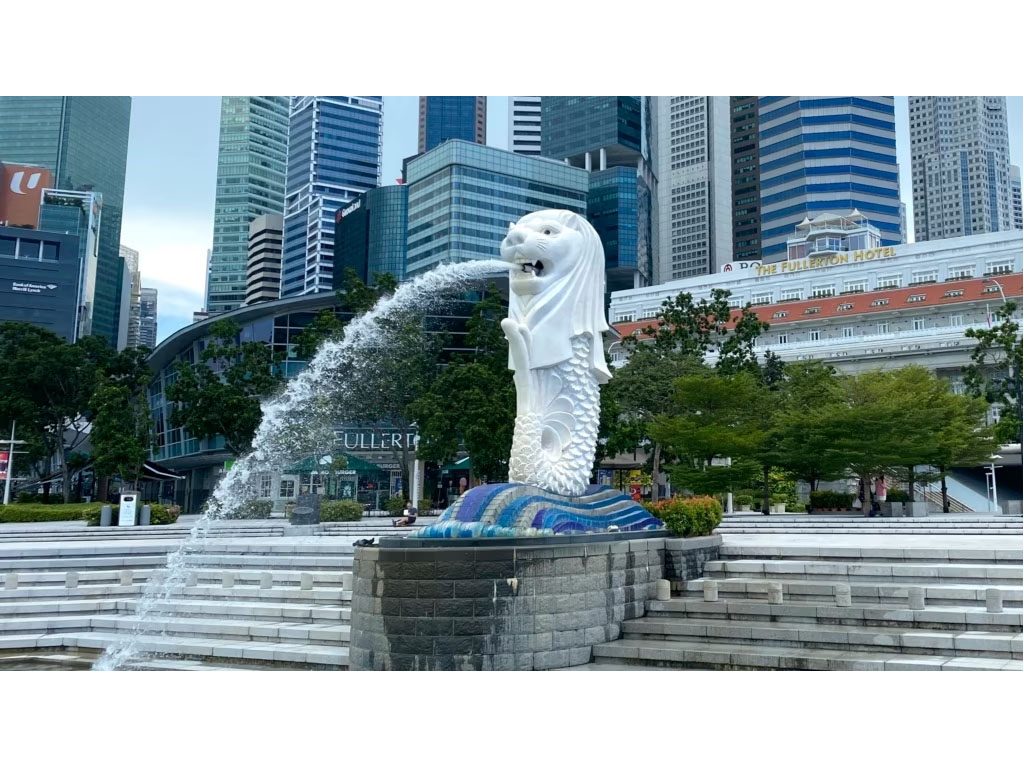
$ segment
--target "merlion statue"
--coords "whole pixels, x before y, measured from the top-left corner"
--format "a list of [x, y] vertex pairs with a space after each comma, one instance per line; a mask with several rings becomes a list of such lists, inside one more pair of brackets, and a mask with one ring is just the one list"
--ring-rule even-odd
[[612, 377], [604, 357], [602, 333], [608, 329], [604, 309], [605, 274], [603, 249], [597, 233], [583, 217], [565, 210], [544, 210], [528, 214], [512, 225], [500, 246], [501, 258], [511, 265], [509, 315], [501, 324], [510, 346], [509, 366], [514, 372], [517, 410], [507, 483], [480, 485], [463, 494], [431, 525], [416, 528], [411, 535], [420, 538], [509, 537], [641, 531], [663, 528], [663, 523], [627, 495], [607, 486], [588, 485], [593, 465], [599, 422], [600, 401], [599, 387]]
[[602, 333], [608, 329], [604, 308], [605, 281], [603, 248], [595, 230], [583, 217], [566, 210], [545, 210], [528, 214], [511, 226], [500, 248], [501, 258], [515, 265], [510, 278], [509, 316], [501, 324], [510, 345], [510, 362], [517, 394], [517, 412], [509, 469], [509, 482], [530, 484], [565, 496], [580, 496], [586, 491], [593, 464], [599, 421], [599, 386], [612, 378], [605, 360]]

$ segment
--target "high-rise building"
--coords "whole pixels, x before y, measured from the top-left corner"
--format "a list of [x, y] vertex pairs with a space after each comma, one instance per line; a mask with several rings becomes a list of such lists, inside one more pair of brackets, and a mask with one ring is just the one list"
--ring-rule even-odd
[[119, 247], [131, 108], [131, 97], [52, 96], [42, 97], [0, 96], [0, 158], [5, 162], [42, 165], [54, 174], [53, 187], [64, 190], [97, 192], [103, 199], [103, 221], [99, 233], [99, 244], [92, 325], [92, 333], [106, 338], [115, 345], [119, 334], [119, 311], [123, 278]]
[[657, 244], [658, 262], [656, 272], [656, 283], [719, 271], [723, 265], [733, 260], [732, 154], [730, 148], [730, 97], [692, 96], [665, 96], [657, 98], [657, 166], [658, 188]]
[[455, 140], [446, 143], [409, 161], [407, 168], [408, 204], [408, 232], [406, 277], [414, 276], [442, 262], [455, 262], [498, 257], [500, 243], [507, 233], [509, 223], [530, 212], [543, 209], [563, 209], [586, 215], [588, 174], [583, 170], [552, 160], [524, 156], [503, 150]]
[[651, 282], [653, 242], [652, 199], [657, 185], [651, 165], [651, 97], [622, 96], [590, 97], [566, 97], [543, 97], [541, 102], [542, 152], [544, 157], [565, 162], [590, 173], [588, 181], [587, 217], [600, 237], [605, 251], [607, 292], [645, 286]]
[[1021, 169], [1017, 166], [1011, 166], [1011, 199], [1014, 228], [1018, 230], [1024, 229], [1024, 212], [1022, 212], [1022, 190]]
[[762, 261], [771, 262], [786, 258], [787, 240], [804, 218], [812, 220], [823, 214], [845, 216], [859, 211], [880, 231], [883, 246], [901, 243], [898, 176], [896, 153], [894, 97], [836, 97], [758, 97], [761, 241]]
[[1012, 229], [1011, 185], [1006, 105], [1006, 97], [982, 96], [909, 96], [909, 114], [915, 236], [916, 242]]
[[78, 303], [81, 275], [78, 237], [61, 233], [40, 231], [23, 227], [0, 226], [0, 322], [24, 322], [50, 330], [70, 343], [77, 340]]
[[486, 111], [487, 104], [485, 96], [420, 96], [419, 101], [419, 131], [418, 152], [423, 153], [432, 149], [449, 139], [457, 139], [486, 145]]
[[119, 253], [124, 263], [124, 272], [130, 276], [131, 286], [128, 296], [121, 298], [127, 301], [127, 329], [125, 337], [125, 347], [134, 349], [139, 347], [140, 341], [141, 307], [141, 273], [139, 267], [139, 253], [135, 250], [122, 245], [119, 248]]
[[246, 294], [245, 305], [276, 299], [280, 297], [283, 218], [280, 214], [262, 214], [249, 224]]
[[158, 289], [142, 287], [140, 301], [140, 317], [139, 346], [147, 347], [151, 349], [155, 348], [157, 344], [157, 334], [158, 328], [157, 323]]
[[515, 153], [534, 156], [541, 156], [541, 96], [514, 96], [509, 98], [509, 148]]
[[408, 187], [404, 185], [390, 185], [369, 190], [337, 214], [334, 251], [334, 290], [344, 289], [345, 269], [353, 269], [363, 283], [372, 284], [376, 273], [388, 273], [400, 281], [405, 277], [408, 218]]
[[78, 237], [81, 276], [79, 282], [77, 338], [91, 335], [95, 300], [96, 278], [99, 256], [99, 236], [102, 223], [102, 196], [94, 192], [82, 192], [48, 189], [43, 189], [38, 212], [38, 229], [43, 231], [64, 233]]
[[363, 192], [380, 184], [382, 141], [382, 96], [302, 96], [292, 97], [284, 221], [281, 297], [332, 290], [335, 213], [350, 203]]
[[289, 123], [289, 98], [280, 96], [231, 96], [222, 98], [214, 222], [213, 247], [208, 260], [206, 296], [206, 310], [212, 314], [239, 307], [246, 302], [247, 263], [249, 223], [262, 214], [283, 215]]
[[758, 142], [758, 114], [757, 97], [751, 96], [730, 97], [732, 172], [732, 255], [735, 261], [760, 260], [760, 186]]

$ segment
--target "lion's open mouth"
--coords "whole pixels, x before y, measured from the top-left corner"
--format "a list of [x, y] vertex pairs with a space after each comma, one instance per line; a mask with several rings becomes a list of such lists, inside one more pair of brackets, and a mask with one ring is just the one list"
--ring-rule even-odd
[[535, 263], [527, 262], [521, 263], [520, 265], [523, 272], [533, 272], [534, 275], [539, 276], [544, 268], [543, 262], [538, 259]]

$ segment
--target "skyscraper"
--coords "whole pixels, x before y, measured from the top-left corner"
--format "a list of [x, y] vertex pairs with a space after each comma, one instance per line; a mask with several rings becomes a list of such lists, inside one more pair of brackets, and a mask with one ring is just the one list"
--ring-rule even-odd
[[279, 96], [234, 96], [222, 98], [213, 245], [208, 262], [206, 296], [206, 311], [214, 313], [235, 308], [245, 303], [249, 225], [256, 217], [266, 213], [282, 215], [284, 210], [285, 180], [289, 124], [289, 98]]
[[142, 287], [140, 299], [140, 320], [139, 345], [152, 349], [156, 347], [158, 327], [157, 323], [158, 289]]
[[541, 155], [541, 96], [514, 96], [509, 98], [509, 147], [514, 153], [535, 156]]
[[331, 290], [333, 277], [333, 249], [336, 211], [352, 202], [361, 192], [379, 185], [382, 147], [382, 96], [302, 96], [292, 98], [290, 121], [283, 244], [281, 297]]
[[122, 262], [118, 253], [121, 224], [131, 107], [131, 97], [109, 97], [61, 96], [31, 97], [0, 96], [0, 161], [40, 165], [54, 173], [54, 187], [71, 191], [91, 191], [102, 195], [103, 219], [100, 229], [92, 326], [92, 333], [106, 338], [114, 346], [117, 342], [122, 281]]
[[344, 288], [345, 269], [353, 269], [364, 283], [373, 284], [375, 273], [388, 273], [400, 281], [405, 277], [408, 219], [408, 185], [391, 185], [368, 190], [347, 207], [339, 211], [337, 216], [334, 257], [334, 290]]
[[450, 141], [408, 162], [408, 233], [406, 277], [414, 276], [443, 262], [455, 262], [498, 257], [500, 243], [507, 233], [509, 224], [529, 212], [549, 208], [570, 210], [584, 216], [586, 212], [588, 175], [585, 171], [548, 159], [527, 157], [503, 150], [461, 141]]
[[1011, 185], [1006, 107], [1006, 97], [980, 96], [909, 96], [909, 112], [915, 239], [923, 241], [1012, 229]]
[[127, 313], [127, 330], [125, 336], [125, 346], [134, 349], [140, 346], [141, 302], [141, 273], [139, 269], [139, 252], [122, 245], [119, 249], [119, 253], [124, 263], [124, 270], [131, 282], [130, 295], [122, 298], [128, 300]]
[[249, 304], [276, 299], [280, 297], [283, 218], [280, 214], [261, 214], [249, 224], [246, 296], [245, 304]]
[[651, 166], [651, 97], [623, 96], [589, 97], [542, 97], [542, 153], [544, 157], [562, 161], [588, 172], [587, 218], [600, 236], [605, 251], [606, 273], [607, 292], [646, 286], [652, 281], [652, 198], [657, 184]]
[[733, 261], [760, 260], [760, 186], [758, 140], [758, 116], [757, 97], [753, 96], [730, 97], [732, 171]]
[[883, 246], [901, 243], [898, 177], [895, 134], [894, 97], [771, 97], [758, 97], [761, 241], [761, 256], [766, 263], [786, 259], [787, 240], [801, 221], [825, 214], [845, 216], [859, 210], [880, 232]]
[[692, 96], [665, 96], [656, 98], [658, 205], [656, 250], [658, 257], [655, 282], [660, 283], [691, 276], [718, 272], [722, 265], [733, 260], [732, 160], [730, 145], [730, 97]]
[[419, 101], [419, 131], [418, 152], [422, 153], [430, 150], [449, 139], [457, 139], [486, 145], [486, 96], [420, 96]]
[[1017, 166], [1011, 166], [1011, 199], [1014, 228], [1018, 230], [1024, 229], [1024, 212], [1022, 212], [1022, 190], [1021, 169]]

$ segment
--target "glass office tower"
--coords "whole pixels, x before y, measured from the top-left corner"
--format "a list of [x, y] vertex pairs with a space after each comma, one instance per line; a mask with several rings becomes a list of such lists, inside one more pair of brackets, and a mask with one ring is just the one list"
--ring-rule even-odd
[[289, 98], [280, 96], [222, 97], [213, 244], [208, 267], [205, 309], [211, 313], [226, 311], [245, 304], [249, 223], [262, 214], [283, 214], [289, 119]]
[[338, 213], [335, 233], [334, 256], [334, 290], [344, 288], [344, 273], [347, 268], [353, 269], [364, 283], [372, 284], [375, 273], [388, 273], [400, 281], [404, 279], [406, 263], [408, 200], [408, 187], [404, 185], [392, 185], [368, 190], [349, 206]]
[[123, 268], [118, 251], [119, 247], [131, 108], [131, 97], [20, 97], [0, 96], [0, 161], [44, 165], [55, 174], [55, 186], [63, 190], [90, 191], [103, 195], [103, 220], [100, 229], [92, 328], [92, 333], [105, 337], [113, 345], [117, 344]]
[[457, 139], [486, 145], [486, 96], [421, 96], [419, 102], [419, 133], [418, 152], [422, 153], [430, 150], [449, 139]]

